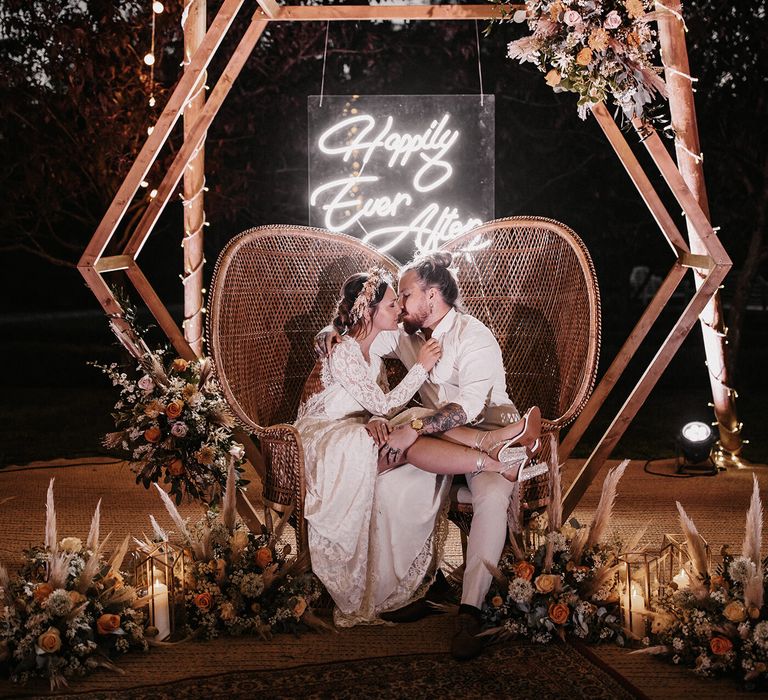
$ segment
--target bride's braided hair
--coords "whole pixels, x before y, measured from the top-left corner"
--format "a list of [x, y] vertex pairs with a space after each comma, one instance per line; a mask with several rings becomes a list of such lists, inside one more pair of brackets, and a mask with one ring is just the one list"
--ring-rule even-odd
[[374, 313], [376, 308], [386, 293], [387, 287], [392, 285], [392, 280], [388, 273], [380, 268], [373, 268], [367, 272], [354, 274], [345, 280], [341, 290], [341, 298], [338, 303], [335, 317], [332, 322], [335, 329], [342, 335], [365, 324], [363, 310], [367, 307]]

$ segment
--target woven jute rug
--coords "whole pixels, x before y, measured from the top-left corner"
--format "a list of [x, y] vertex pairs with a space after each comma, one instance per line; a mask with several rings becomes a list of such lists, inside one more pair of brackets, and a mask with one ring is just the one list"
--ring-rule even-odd
[[[564, 645], [541, 646], [522, 643], [497, 644], [475, 661], [458, 665], [448, 654], [453, 618], [443, 614], [409, 625], [360, 627], [333, 634], [278, 635], [269, 643], [241, 637], [189, 643], [152, 650], [151, 654], [128, 654], [117, 661], [124, 675], [102, 671], [71, 682], [70, 695], [85, 698], [143, 698], [250, 697], [260, 694], [276, 697], [505, 697], [532, 698], [581, 697], [711, 698], [748, 697], [732, 679], [705, 680], [671, 664], [604, 645], [585, 649]], [[136, 535], [149, 530], [148, 514], [153, 513], [162, 525], [172, 527], [156, 493], [136, 485], [127, 465], [99, 458], [0, 470], [0, 560], [12, 568], [20, 561], [24, 547], [43, 541], [46, 488], [54, 476], [59, 535], [86, 536], [95, 504], [102, 498], [102, 532], [112, 531], [115, 544], [130, 532]], [[657, 546], [665, 532], [678, 532], [674, 500], [681, 501], [716, 554], [722, 544], [741, 545], [752, 477], [750, 471], [731, 471], [712, 478], [671, 479], [646, 474], [640, 461], [631, 464], [620, 486], [613, 519], [614, 528], [625, 535], [648, 524], [643, 542]], [[33, 697], [46, 695], [48, 687], [41, 682], [20, 687], [0, 680], [0, 697]], [[603, 471], [573, 514], [580, 520], [588, 522], [599, 497]], [[452, 531], [446, 553], [448, 566], [458, 564], [461, 556], [458, 531]], [[565, 466], [564, 487], [573, 479], [581, 464], [574, 462]], [[183, 505], [183, 513], [194, 517], [201, 511], [197, 505]], [[763, 487], [768, 487], [768, 469], [755, 471]], [[251, 492], [259, 491], [256, 480]]]

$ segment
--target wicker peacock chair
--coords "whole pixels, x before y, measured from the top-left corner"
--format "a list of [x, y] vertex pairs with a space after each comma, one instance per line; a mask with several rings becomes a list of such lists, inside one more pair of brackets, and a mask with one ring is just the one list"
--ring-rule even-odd
[[[348, 275], [378, 263], [397, 275], [398, 263], [354, 238], [316, 229], [294, 226], [270, 226], [251, 229], [232, 239], [218, 257], [208, 307], [208, 343], [223, 391], [234, 412], [258, 437], [266, 465], [264, 501], [281, 519], [294, 518], [299, 549], [306, 548], [306, 525], [303, 518], [304, 470], [300, 436], [289, 423], [295, 417], [304, 384], [314, 365], [313, 338], [332, 316], [341, 285]], [[442, 246], [454, 253], [465, 307], [493, 330], [502, 348], [510, 395], [521, 411], [534, 404], [541, 406], [546, 429], [557, 436], [561, 428], [576, 417], [586, 401], [595, 379], [600, 333], [599, 296], [592, 262], [580, 238], [568, 228], [550, 219], [517, 217], [486, 224]], [[547, 475], [528, 483], [524, 500], [529, 511], [547, 503]], [[472, 509], [461, 505], [455, 513], [467, 520]], [[545, 440], [544, 457], [556, 462]]]
[[[501, 345], [509, 395], [521, 412], [536, 404], [542, 410], [544, 437], [540, 458], [558, 466], [557, 446], [561, 429], [576, 418], [588, 399], [594, 384], [599, 353], [601, 320], [599, 292], [593, 262], [583, 242], [570, 228], [553, 220], [537, 217], [512, 217], [486, 223], [440, 247], [454, 254], [464, 305], [468, 312], [490, 328]], [[526, 483], [523, 499], [524, 517], [548, 504], [548, 478], [546, 474]], [[472, 514], [471, 505], [453, 503], [451, 515], [465, 534]]]
[[303, 386], [315, 364], [313, 338], [332, 318], [340, 289], [347, 276], [378, 264], [391, 271], [397, 278], [397, 262], [354, 238], [313, 228], [280, 225], [252, 228], [233, 238], [219, 255], [212, 280], [207, 319], [208, 344], [225, 397], [239, 419], [254, 432], [259, 441], [266, 468], [264, 496], [269, 522], [274, 512], [282, 522], [290, 517], [295, 524], [298, 548], [306, 549], [307, 535], [303, 512], [305, 490], [303, 456], [299, 434], [290, 424], [296, 417]]

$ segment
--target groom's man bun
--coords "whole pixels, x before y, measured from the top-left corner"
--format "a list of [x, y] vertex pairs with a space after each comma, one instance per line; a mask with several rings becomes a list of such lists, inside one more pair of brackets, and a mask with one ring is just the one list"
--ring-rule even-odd
[[404, 267], [402, 272], [415, 271], [424, 288], [437, 288], [448, 305], [455, 307], [459, 307], [461, 303], [456, 271], [452, 266], [453, 257], [450, 252], [439, 251], [417, 256]]

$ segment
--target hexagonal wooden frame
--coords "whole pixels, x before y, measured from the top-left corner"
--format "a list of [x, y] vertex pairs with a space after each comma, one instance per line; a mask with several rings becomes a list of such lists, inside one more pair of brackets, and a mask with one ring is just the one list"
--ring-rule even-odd
[[[306, 6], [279, 7], [273, 0], [258, 0], [259, 7], [211, 93], [201, 113], [175, 157], [122, 254], [104, 257], [104, 252], [148, 172], [208, 66], [243, 5], [245, 0], [225, 0], [130, 170], [77, 266], [110, 319], [115, 333], [135, 356], [145, 350], [123, 318], [123, 311], [103, 278], [106, 273], [123, 269], [180, 355], [191, 360], [195, 355], [166, 308], [137, 264], [139, 254], [229, 91], [266, 27], [273, 21], [430, 20], [470, 20], [499, 18], [504, 8], [492, 5]], [[731, 261], [712, 228], [706, 216], [653, 127], [638, 121], [634, 125], [644, 144], [706, 250], [706, 256], [693, 254], [604, 104], [594, 105], [592, 112], [676, 255], [671, 269], [561, 445], [561, 460], [567, 459], [690, 267], [699, 270], [705, 278], [583, 467], [565, 497], [565, 514], [571, 513], [645, 400], [731, 267]], [[512, 5], [505, 10], [525, 8]]]

